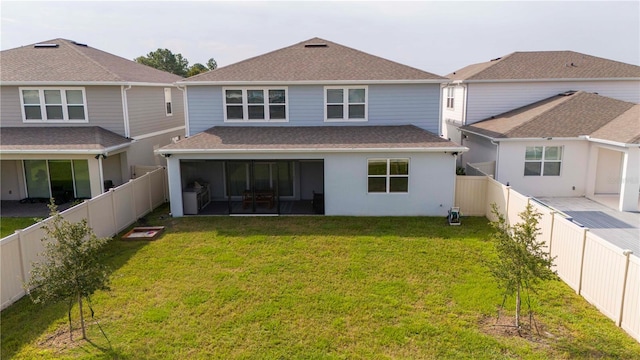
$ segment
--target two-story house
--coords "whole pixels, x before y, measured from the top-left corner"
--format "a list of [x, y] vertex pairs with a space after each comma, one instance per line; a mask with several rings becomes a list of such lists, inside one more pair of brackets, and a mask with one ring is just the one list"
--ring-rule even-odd
[[[640, 67], [633, 65], [571, 51], [533, 51], [529, 52], [516, 52], [486, 62], [470, 65], [446, 75], [449, 80], [442, 86], [442, 136], [463, 145], [458, 128], [548, 98], [567, 91], [583, 91], [595, 93], [611, 98], [634, 103], [640, 103]], [[472, 161], [473, 152], [468, 152], [465, 157], [462, 164]]]
[[185, 90], [187, 101], [187, 138], [158, 150], [167, 160], [172, 215], [197, 214], [245, 214], [250, 213], [283, 214], [321, 213], [332, 215], [446, 215], [454, 200], [456, 156], [467, 149], [436, 135], [440, 132], [440, 84], [447, 79], [319, 38], [309, 40], [180, 81], [178, 85]]
[[64, 198], [89, 198], [101, 194], [105, 188], [122, 184], [134, 176], [131, 168], [135, 165], [165, 165], [165, 160], [153, 151], [184, 135], [185, 122], [183, 93], [174, 85], [181, 77], [142, 65], [80, 43], [63, 39], [55, 39], [0, 52], [1, 121], [0, 132], [1, 200]]

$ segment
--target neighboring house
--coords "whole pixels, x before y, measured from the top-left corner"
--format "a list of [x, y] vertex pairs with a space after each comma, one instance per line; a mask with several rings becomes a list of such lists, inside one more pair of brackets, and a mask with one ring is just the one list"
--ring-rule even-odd
[[89, 198], [99, 195], [107, 187], [119, 185], [135, 176], [131, 170], [134, 165], [162, 165], [166, 162], [153, 151], [170, 143], [172, 139], [184, 135], [185, 122], [183, 93], [173, 84], [182, 78], [69, 40], [55, 39], [0, 52], [1, 123], [0, 130], [1, 200], [64, 198]]
[[[447, 75], [449, 81], [442, 87], [442, 136], [461, 144], [460, 134], [457, 128], [521, 107], [566, 91], [575, 90], [594, 92], [607, 97], [634, 103], [640, 103], [640, 66], [623, 63], [570, 51], [536, 51], [532, 52], [516, 52], [487, 62], [471, 65]], [[460, 158], [462, 166], [469, 161]]]
[[619, 211], [637, 211], [640, 186], [638, 179], [640, 172], [640, 105], [581, 91], [569, 91], [534, 103], [460, 128], [463, 135], [463, 143], [471, 150], [465, 155], [468, 163], [495, 163], [495, 171], [490, 171], [500, 183], [508, 184], [518, 191], [531, 196], [563, 197], [582, 196], [593, 198], [598, 195], [611, 194], [619, 195]]
[[465, 148], [439, 137], [440, 85], [445, 78], [318, 38], [309, 40], [180, 81], [178, 85], [184, 88], [187, 96], [187, 138], [156, 151], [167, 157], [172, 215], [197, 214], [280, 213], [284, 214], [323, 213], [335, 215], [446, 215], [454, 200], [455, 159]]

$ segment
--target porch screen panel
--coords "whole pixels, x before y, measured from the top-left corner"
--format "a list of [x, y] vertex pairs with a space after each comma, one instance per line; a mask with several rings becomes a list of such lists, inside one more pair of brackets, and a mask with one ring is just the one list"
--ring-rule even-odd
[[50, 198], [49, 181], [47, 165], [46, 160], [24, 160], [24, 166], [28, 197], [33, 198]]
[[49, 160], [49, 175], [51, 183], [51, 189], [55, 196], [55, 191], [62, 191], [69, 192], [73, 193], [74, 188], [73, 183], [73, 177], [72, 172], [71, 161], [67, 160]]
[[89, 173], [88, 160], [73, 160], [73, 171], [74, 171], [76, 198], [91, 198], [90, 177]]
[[281, 161], [277, 163], [278, 173], [278, 179], [279, 183], [278, 190], [280, 196], [293, 196], [293, 163]]
[[259, 191], [272, 190], [273, 186], [272, 187], [271, 174], [271, 164], [265, 163], [254, 163], [254, 178], [253, 182], [255, 190]]
[[228, 171], [228, 179], [229, 187], [228, 191], [230, 196], [242, 196], [244, 191], [249, 189], [247, 182], [247, 163], [239, 162], [230, 162], [227, 167]]

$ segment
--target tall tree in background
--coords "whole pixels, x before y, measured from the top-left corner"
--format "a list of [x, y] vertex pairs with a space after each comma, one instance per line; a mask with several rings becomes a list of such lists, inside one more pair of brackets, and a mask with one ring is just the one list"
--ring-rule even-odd
[[209, 69], [203, 65], [199, 63], [196, 63], [190, 67], [188, 72], [187, 73], [187, 77], [189, 77], [208, 71]]
[[161, 70], [175, 74], [183, 77], [186, 76], [189, 70], [188, 64], [188, 60], [180, 54], [173, 54], [169, 49], [160, 49], [160, 48], [155, 51], [149, 53], [145, 56], [141, 56], [134, 59], [137, 62]]
[[213, 59], [215, 58], [210, 58], [207, 62], [207, 66], [209, 70], [213, 70], [217, 68], [217, 62]]
[[96, 290], [108, 290], [109, 274], [108, 268], [101, 260], [103, 247], [107, 244], [108, 238], [97, 238], [85, 219], [76, 224], [63, 219], [52, 200], [50, 207], [52, 220], [42, 227], [47, 235], [42, 240], [46, 250], [41, 254], [43, 261], [33, 263], [30, 281], [24, 285], [27, 290], [35, 287], [35, 291], [29, 293], [35, 303], [51, 303], [63, 300], [69, 301], [68, 314], [71, 341], [72, 339], [71, 310], [75, 302], [78, 306], [81, 320], [82, 338], [86, 340], [86, 334], [82, 299], [86, 299], [93, 318], [93, 310], [90, 303], [90, 297]]

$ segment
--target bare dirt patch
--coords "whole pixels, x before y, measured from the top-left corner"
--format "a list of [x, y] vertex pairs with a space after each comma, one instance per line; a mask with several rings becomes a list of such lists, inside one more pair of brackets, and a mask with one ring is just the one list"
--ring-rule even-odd
[[87, 342], [86, 340], [82, 339], [82, 331], [78, 326], [74, 326], [72, 334], [74, 340], [70, 340], [68, 323], [57, 328], [54, 332], [47, 334], [45, 338], [38, 343], [38, 346], [42, 348], [52, 350], [57, 353], [69, 349], [75, 348]]
[[485, 333], [494, 337], [510, 338], [517, 337], [524, 339], [541, 347], [546, 348], [550, 347], [558, 338], [558, 334], [554, 334], [542, 323], [534, 317], [532, 322], [529, 317], [521, 318], [521, 325], [520, 329], [515, 327], [515, 315], [500, 313], [499, 316], [485, 316], [480, 320], [479, 325], [480, 329]]

